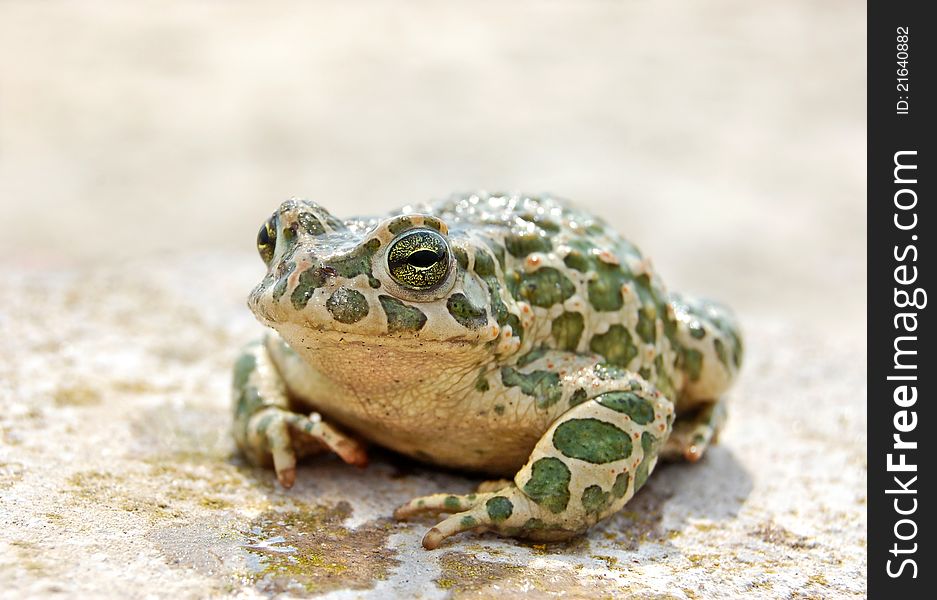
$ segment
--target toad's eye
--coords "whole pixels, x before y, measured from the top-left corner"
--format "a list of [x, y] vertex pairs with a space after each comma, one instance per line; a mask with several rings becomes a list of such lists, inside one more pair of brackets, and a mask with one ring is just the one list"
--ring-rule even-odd
[[435, 231], [419, 229], [406, 232], [393, 242], [387, 253], [387, 263], [388, 271], [396, 282], [402, 286], [417, 290], [428, 290], [444, 282], [450, 267], [450, 254], [448, 245], [444, 237]]
[[266, 264], [270, 263], [273, 257], [275, 249], [277, 236], [277, 230], [276, 215], [266, 221], [259, 231], [257, 237], [257, 249], [262, 259]]

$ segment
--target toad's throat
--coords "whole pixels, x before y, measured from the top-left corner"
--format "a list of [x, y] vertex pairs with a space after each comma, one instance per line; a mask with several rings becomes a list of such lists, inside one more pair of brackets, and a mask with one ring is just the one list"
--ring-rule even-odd
[[325, 379], [345, 393], [362, 399], [384, 397], [400, 393], [437, 393], [441, 390], [454, 390], [464, 385], [470, 385], [470, 377], [478, 366], [491, 359], [485, 348], [462, 340], [446, 341], [355, 334], [324, 330], [311, 330], [300, 325], [277, 324], [277, 329], [288, 345]]

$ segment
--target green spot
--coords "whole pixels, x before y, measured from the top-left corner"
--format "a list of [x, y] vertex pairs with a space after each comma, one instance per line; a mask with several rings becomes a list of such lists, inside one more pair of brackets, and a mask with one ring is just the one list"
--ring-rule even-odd
[[610, 500], [610, 493], [604, 492], [600, 486], [596, 485], [591, 485], [584, 490], [581, 498], [581, 502], [586, 512], [591, 514], [598, 515], [606, 509]]
[[406, 216], [400, 216], [391, 221], [388, 226], [388, 230], [392, 235], [396, 235], [412, 226], [412, 221], [410, 217]]
[[643, 341], [649, 344], [654, 344], [656, 341], [656, 308], [652, 305], [644, 305], [638, 312], [638, 322], [636, 330]]
[[729, 363], [726, 351], [725, 345], [721, 339], [716, 338], [713, 342], [714, 347], [717, 357], [727, 370], [729, 370]]
[[523, 367], [543, 357], [550, 350], [547, 347], [543, 346], [534, 349], [519, 358], [516, 363], [518, 367]]
[[291, 303], [296, 310], [301, 310], [305, 308], [315, 289], [323, 286], [325, 282], [326, 278], [321, 268], [316, 267], [312, 267], [300, 273], [297, 284], [291, 295]]
[[610, 327], [606, 333], [594, 336], [590, 343], [590, 349], [594, 352], [603, 356], [608, 363], [626, 368], [638, 354], [638, 350], [632, 342], [632, 337], [628, 330], [621, 324], [615, 324]]
[[605, 233], [605, 228], [599, 223], [594, 222], [587, 225], [585, 229], [588, 234], [595, 236], [601, 235]]
[[444, 508], [452, 510], [458, 510], [461, 505], [459, 500], [457, 496], [449, 495], [444, 500]]
[[585, 253], [575, 248], [568, 253], [564, 259], [564, 264], [568, 267], [584, 273], [589, 271], [592, 265], [592, 262]]
[[332, 294], [326, 302], [326, 306], [328, 310], [336, 320], [342, 323], [349, 324], [356, 323], [367, 315], [369, 311], [368, 302], [364, 295], [357, 291], [348, 288], [340, 287]]
[[511, 367], [503, 367], [501, 371], [502, 383], [508, 387], [519, 387], [524, 394], [533, 397], [538, 408], [545, 408], [553, 405], [562, 398], [562, 387], [559, 382], [559, 375], [548, 371], [538, 370], [528, 373], [523, 373]]
[[[601, 261], [593, 252], [595, 245], [593, 241], [586, 239], [575, 239], [568, 242], [571, 249], [564, 259], [564, 263], [570, 268], [584, 273], [591, 272], [588, 288], [589, 301], [597, 311], [616, 311], [621, 309], [623, 305], [623, 300], [621, 288], [624, 283], [632, 280], [632, 275], [628, 269], [620, 264], [611, 264]], [[615, 254], [620, 257], [629, 254], [631, 247], [615, 247]]]
[[540, 217], [535, 217], [535, 222], [540, 228], [549, 233], [558, 233], [560, 230], [560, 225], [554, 221], [546, 218]]
[[380, 295], [379, 300], [387, 317], [388, 325], [388, 331], [391, 333], [406, 332], [414, 332], [420, 330], [425, 324], [428, 318], [418, 309], [408, 305], [390, 296]]
[[468, 267], [468, 256], [464, 248], [458, 247], [453, 247], [452, 251], [455, 258], [458, 264], [462, 270], [466, 270]]
[[473, 528], [477, 526], [477, 521], [474, 517], [470, 516], [464, 516], [460, 521], [460, 526], [466, 529]]
[[312, 235], [320, 235], [325, 233], [325, 228], [319, 219], [312, 214], [307, 212], [301, 212], [298, 216], [298, 220], [300, 224], [306, 231], [308, 233]]
[[518, 218], [523, 220], [535, 224], [546, 232], [551, 233], [555, 233], [559, 232], [560, 226], [556, 222], [549, 218], [542, 215], [537, 215], [529, 213], [518, 215]]
[[238, 427], [246, 427], [248, 418], [260, 409], [263, 405], [263, 401], [257, 388], [249, 384], [251, 374], [257, 366], [257, 360], [252, 351], [246, 350], [234, 364], [234, 373], [232, 380], [236, 400], [235, 409], [235, 418], [238, 423]]
[[549, 267], [543, 267], [530, 274], [514, 272], [508, 281], [509, 289], [515, 298], [526, 301], [535, 306], [548, 308], [569, 298], [575, 293], [575, 286], [568, 278], [555, 268]]
[[560, 424], [553, 433], [553, 445], [566, 456], [595, 464], [603, 464], [624, 459], [630, 456], [632, 451], [632, 440], [628, 434], [611, 423], [592, 418], [585, 419], [571, 419]]
[[702, 368], [703, 356], [699, 351], [692, 349], [686, 349], [683, 353], [683, 366], [692, 381], [696, 381], [699, 380]]
[[531, 518], [526, 521], [522, 527], [522, 530], [541, 530], [546, 528], [546, 524], [542, 519], [536, 518]]
[[485, 309], [473, 306], [469, 301], [464, 294], [456, 293], [449, 297], [446, 307], [455, 320], [465, 327], [471, 329], [476, 329], [487, 324], [487, 315]]
[[493, 240], [490, 240], [487, 242], [495, 257], [502, 270], [504, 270], [505, 264], [505, 251], [504, 247]]
[[733, 363], [736, 369], [740, 368], [743, 355], [743, 343], [741, 337], [734, 331], [731, 336], [733, 343]]
[[524, 332], [517, 315], [511, 313], [505, 305], [501, 297], [501, 285], [495, 269], [494, 260], [490, 254], [482, 249], [476, 249], [474, 270], [484, 280], [488, 287], [490, 300], [491, 315], [497, 322], [499, 326], [503, 327], [507, 325], [511, 326], [513, 335], [522, 341]]
[[531, 467], [531, 477], [524, 486], [524, 492], [533, 500], [554, 513], [559, 513], [566, 509], [570, 497], [569, 486], [571, 475], [569, 468], [560, 459], [553, 457], [538, 459]]
[[494, 406], [494, 412], [498, 415], [503, 415], [505, 411], [505, 406], [500, 404], [498, 404]]
[[273, 424], [275, 419], [275, 415], [271, 413], [264, 414], [257, 422], [254, 429], [257, 433], [265, 435], [269, 427]]
[[674, 390], [674, 385], [670, 375], [670, 369], [665, 369], [664, 359], [663, 355], [659, 354], [654, 358], [654, 365], [656, 370], [657, 378], [655, 384], [659, 391], [665, 396], [669, 398], [675, 397]]
[[480, 371], [478, 376], [476, 379], [474, 386], [475, 390], [481, 392], [487, 392], [490, 388], [490, 386], [487, 378], [487, 374], [484, 367]]
[[594, 260], [596, 276], [588, 282], [588, 289], [589, 301], [597, 311], [616, 311], [621, 309], [623, 305], [623, 300], [621, 288], [624, 283], [630, 280], [630, 275], [617, 265], [611, 265]]
[[236, 419], [246, 425], [246, 418], [252, 416], [263, 404], [263, 400], [259, 392], [255, 386], [248, 386], [247, 385], [237, 388], [239, 391], [237, 398]]
[[500, 293], [501, 287], [497, 277], [492, 276], [484, 278], [489, 289], [490, 303], [492, 315], [501, 327], [507, 325], [511, 326], [513, 335], [523, 341], [523, 328], [517, 315], [510, 312], [502, 300]]
[[281, 267], [278, 268], [278, 279], [273, 289], [272, 297], [275, 302], [279, 301], [285, 293], [288, 286], [289, 276], [295, 268], [295, 263], [291, 261], [287, 263], [281, 263]]
[[701, 339], [705, 337], [706, 332], [704, 327], [697, 321], [692, 321], [688, 326], [689, 334], [695, 339]]
[[574, 392], [570, 398], [569, 402], [569, 406], [572, 407], [582, 403], [587, 399], [587, 393], [584, 389], [580, 388]]
[[484, 278], [497, 276], [496, 275], [494, 260], [495, 260], [489, 253], [479, 248], [475, 253], [475, 259], [474, 270], [479, 276]]
[[620, 413], [627, 414], [635, 422], [642, 425], [648, 424], [654, 420], [655, 413], [652, 404], [647, 400], [632, 392], [610, 392], [601, 395], [598, 399], [599, 404]]
[[613, 495], [617, 498], [621, 498], [626, 494], [630, 480], [630, 474], [627, 472], [621, 472], [616, 478], [612, 488]]
[[662, 373], [664, 370], [663, 354], [657, 354], [654, 360], [654, 365], [658, 373]]
[[674, 301], [675, 306], [700, 318], [710, 323], [718, 332], [714, 341], [714, 349], [718, 358], [728, 369], [730, 361], [736, 368], [740, 367], [743, 351], [742, 341], [738, 327], [728, 310], [720, 304], [704, 300], [689, 304], [676, 297]]
[[247, 383], [251, 374], [256, 367], [256, 358], [252, 352], [245, 352], [236, 360], [233, 370], [233, 386], [238, 389], [243, 388]]
[[582, 314], [578, 312], [564, 312], [552, 321], [551, 334], [555, 341], [558, 349], [573, 352], [577, 349], [584, 327], [584, 318]]
[[360, 246], [359, 246], [346, 255], [334, 258], [330, 261], [329, 266], [340, 276], [349, 279], [362, 274], [367, 275], [371, 288], [376, 288], [380, 287], [380, 281], [373, 277], [371, 267], [373, 255], [377, 252], [381, 244], [378, 239], [372, 239]]
[[503, 496], [496, 496], [487, 500], [486, 507], [489, 518], [494, 522], [500, 522], [505, 520], [510, 517], [513, 512], [513, 504], [509, 499]]
[[282, 236], [285, 242], [287, 248], [291, 247], [294, 243], [297, 237], [296, 232], [296, 225], [294, 224], [288, 227], [284, 227], [282, 231]]
[[635, 486], [635, 491], [641, 488], [644, 484], [649, 476], [651, 463], [656, 456], [659, 443], [658, 439], [648, 432], [643, 432], [641, 439], [641, 444], [644, 452], [644, 456], [636, 471]]
[[[727, 357], [737, 369], [740, 367], [743, 354], [743, 344], [740, 331], [737, 325], [728, 310], [720, 305], [713, 303], [703, 303], [707, 306], [712, 308], [711, 313], [715, 313], [715, 317], [710, 314], [710, 320], [718, 330], [721, 338], [721, 343], [726, 347], [724, 351]], [[727, 364], [729, 360], [723, 361], [720, 356], [721, 361]], [[704, 308], [698, 308], [697, 312], [702, 311]], [[717, 345], [716, 350], [718, 356], [719, 350]], [[731, 351], [731, 357], [727, 356]]]
[[667, 308], [667, 304], [661, 291], [653, 285], [649, 276], [645, 274], [643, 274], [634, 278], [635, 288], [640, 298], [642, 304], [646, 307], [654, 307], [655, 313], [657, 317], [662, 318], [664, 327], [664, 333], [669, 339], [673, 340], [676, 333], [677, 322], [670, 317]]
[[539, 232], [527, 233], [507, 236], [504, 241], [505, 246], [508, 252], [513, 256], [518, 258], [522, 258], [534, 252], [549, 252], [552, 248], [552, 244], [548, 238], [539, 234]]

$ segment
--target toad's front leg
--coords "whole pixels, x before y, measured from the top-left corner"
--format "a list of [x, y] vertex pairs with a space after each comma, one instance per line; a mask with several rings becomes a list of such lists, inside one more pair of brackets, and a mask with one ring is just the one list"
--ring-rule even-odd
[[510, 484], [497, 491], [464, 495], [439, 494], [415, 499], [398, 509], [394, 515], [401, 519], [420, 514], [454, 513], [431, 529], [423, 539], [424, 548], [435, 549], [447, 537], [463, 531], [493, 531], [506, 536], [524, 537], [541, 541], [562, 540], [583, 532], [596, 522], [620, 510], [644, 483], [656, 464], [660, 446], [670, 433], [674, 413], [673, 404], [636, 374], [622, 371], [614, 382], [602, 381], [604, 391], [564, 412], [550, 427], [536, 445], [528, 461]]
[[[232, 388], [234, 411], [233, 431], [235, 440], [242, 453], [254, 464], [266, 466], [272, 463], [279, 481], [285, 487], [290, 488], [295, 480], [295, 467], [297, 458], [327, 449], [336, 453], [347, 463], [363, 466], [367, 464], [367, 456], [362, 444], [323, 421], [317, 412], [307, 416], [292, 411], [287, 387], [265, 342], [256, 342], [245, 347], [235, 363]], [[283, 343], [268, 337], [266, 341], [270, 343]]]

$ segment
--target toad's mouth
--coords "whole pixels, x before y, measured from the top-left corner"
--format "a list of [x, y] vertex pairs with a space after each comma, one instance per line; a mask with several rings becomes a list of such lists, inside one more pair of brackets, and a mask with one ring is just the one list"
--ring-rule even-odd
[[385, 343], [416, 345], [435, 343], [447, 346], [463, 344], [482, 345], [498, 338], [502, 330], [487, 308], [475, 309], [470, 322], [445, 299], [423, 303], [401, 300], [379, 289], [346, 281], [344, 285], [336, 284], [317, 288], [298, 306], [288, 294], [278, 295], [276, 289], [263, 284], [259, 285], [249, 297], [248, 306], [262, 324], [279, 331], [285, 339], [302, 340], [311, 346], [321, 339], [330, 343], [339, 338], [368, 340], [374, 345]]
[[370, 346], [378, 348], [418, 348], [423, 354], [463, 348], [473, 348], [480, 345], [477, 340], [460, 337], [441, 338], [433, 336], [428, 332], [406, 333], [391, 333], [386, 331], [365, 332], [340, 330], [311, 322], [289, 323], [281, 322], [268, 325], [279, 333], [282, 338], [288, 342], [291, 347], [297, 346], [316, 351], [325, 351], [351, 346]]

